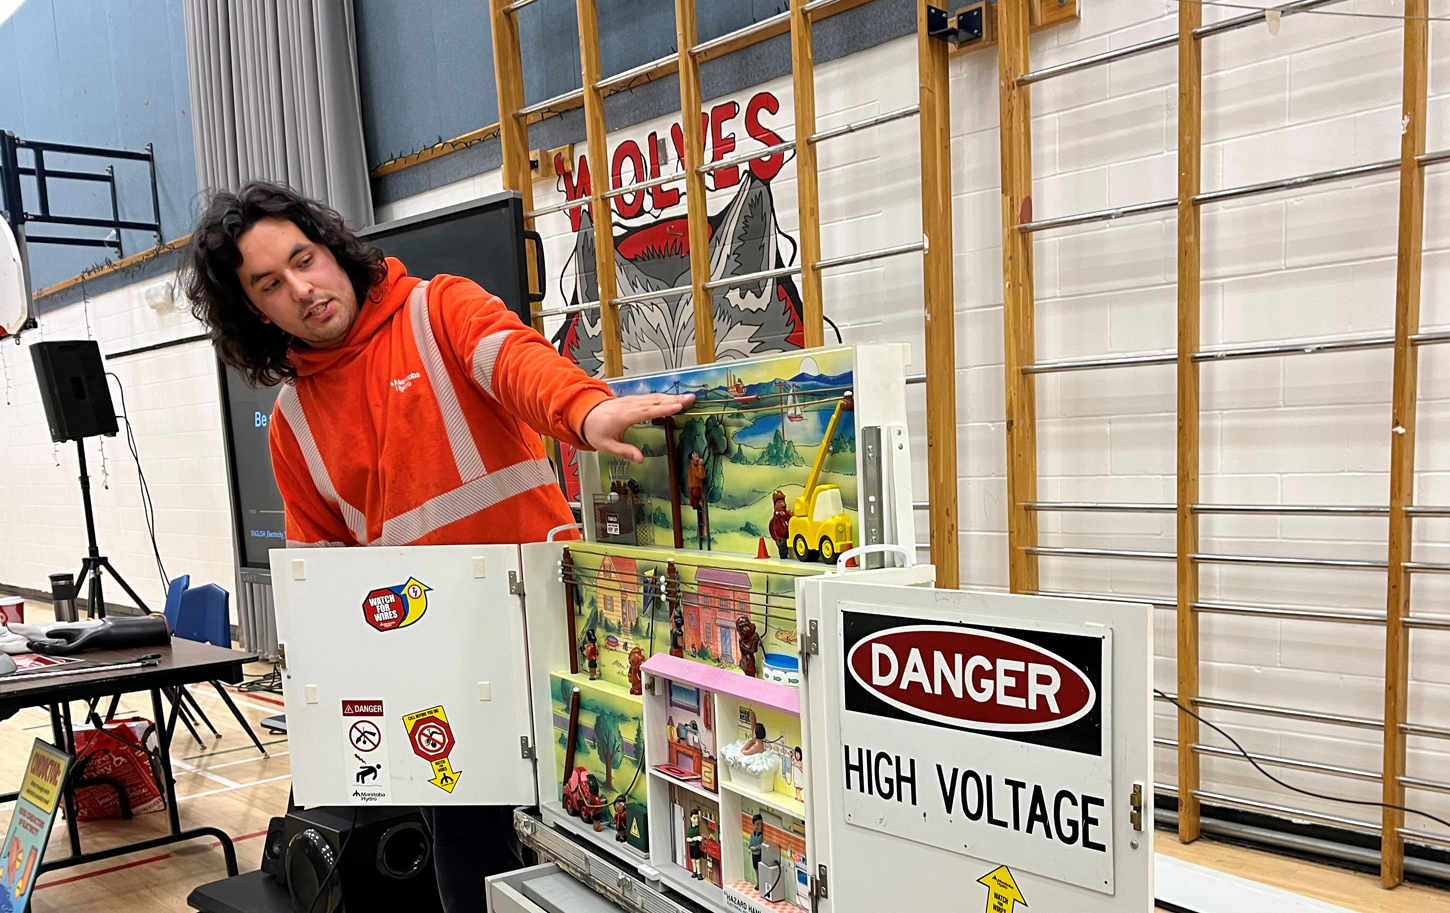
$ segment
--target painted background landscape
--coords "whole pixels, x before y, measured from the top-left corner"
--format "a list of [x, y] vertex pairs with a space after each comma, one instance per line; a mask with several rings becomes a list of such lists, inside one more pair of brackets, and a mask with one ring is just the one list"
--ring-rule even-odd
[[[772, 559], [760, 560], [727, 555], [710, 556], [708, 568], [690, 562], [698, 556], [669, 549], [602, 545], [597, 543], [572, 543], [569, 547], [576, 582], [575, 627], [581, 642], [592, 627], [596, 633], [600, 679], [622, 688], [628, 688], [628, 652], [638, 645], [647, 657], [669, 650], [671, 622], [662, 584], [671, 558], [679, 575], [681, 608], [685, 616], [684, 657], [735, 671], [740, 659], [736, 626], [739, 615], [749, 615], [762, 639], [762, 656], [756, 656], [761, 666], [769, 654], [798, 655], [795, 608], [795, 578], [823, 572], [824, 566]], [[580, 671], [587, 668], [580, 652]]]
[[[845, 412], [830, 443], [822, 441], [835, 406], [853, 385], [853, 350], [845, 347], [735, 362], [725, 362], [662, 373], [609, 381], [618, 395], [695, 392], [696, 405], [676, 418], [676, 441], [684, 546], [755, 556], [773, 513], [771, 494], [781, 489], [790, 505], [803, 489], [820, 446], [829, 448], [819, 482], [839, 485], [847, 514], [857, 524], [856, 441], [854, 416]], [[647, 456], [643, 465], [608, 459], [600, 460], [601, 483], [606, 493], [615, 482], [633, 480], [653, 503], [647, 514], [656, 544], [669, 544], [674, 540], [665, 431], [657, 426], [635, 426], [625, 437]], [[710, 541], [700, 544], [696, 512], [690, 508], [685, 475], [692, 451], [706, 462]]]

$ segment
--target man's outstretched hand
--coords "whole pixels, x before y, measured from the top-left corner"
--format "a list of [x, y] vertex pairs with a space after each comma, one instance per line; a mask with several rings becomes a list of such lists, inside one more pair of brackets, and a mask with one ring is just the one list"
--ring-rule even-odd
[[623, 441], [624, 434], [632, 426], [679, 413], [693, 404], [695, 400], [694, 394], [673, 395], [661, 394], [646, 394], [615, 398], [602, 402], [588, 413], [581, 429], [581, 435], [590, 446], [601, 453], [630, 460], [635, 463], [643, 463], [643, 456], [639, 449]]

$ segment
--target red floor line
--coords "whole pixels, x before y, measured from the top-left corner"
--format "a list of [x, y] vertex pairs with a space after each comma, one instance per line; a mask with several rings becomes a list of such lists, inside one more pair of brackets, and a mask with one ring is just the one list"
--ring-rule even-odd
[[285, 707], [285, 702], [269, 697], [264, 696], [258, 692], [244, 692], [231, 687], [226, 687], [227, 691], [234, 695], [245, 698], [249, 700], [255, 700], [281, 707]]
[[[131, 868], [149, 864], [173, 858], [173, 853], [164, 854], [106, 868], [36, 885], [34, 891], [40, 890], [83, 880]], [[233, 838], [234, 843], [265, 836], [268, 832], [264, 830]], [[214, 841], [210, 844], [211, 848], [221, 847], [220, 841]]]
[[34, 892], [90, 878], [152, 863], [172, 858], [173, 854], [167, 853], [161, 855], [118, 865], [103, 869], [36, 885]]

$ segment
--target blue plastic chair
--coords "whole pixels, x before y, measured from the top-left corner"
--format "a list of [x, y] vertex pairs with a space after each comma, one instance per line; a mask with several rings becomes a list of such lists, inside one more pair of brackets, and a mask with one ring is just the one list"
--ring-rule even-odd
[[200, 643], [207, 643], [228, 649], [232, 647], [229, 623], [229, 592], [215, 584], [204, 584], [195, 588], [186, 589], [180, 596], [178, 614], [172, 631], [173, 636]]
[[[181, 595], [177, 619], [172, 632], [173, 637], [230, 649], [232, 645], [229, 620], [229, 592], [214, 584], [204, 584], [195, 588], [186, 589]], [[212, 685], [265, 758], [267, 753], [257, 735], [220, 682], [213, 680]], [[215, 732], [205, 714], [201, 713], [203, 721]], [[200, 713], [200, 708], [192, 698], [193, 706]]]
[[169, 630], [175, 632], [178, 619], [182, 597], [188, 588], [190, 579], [189, 575], [183, 575], [171, 580], [168, 590], [163, 614], [166, 619]]

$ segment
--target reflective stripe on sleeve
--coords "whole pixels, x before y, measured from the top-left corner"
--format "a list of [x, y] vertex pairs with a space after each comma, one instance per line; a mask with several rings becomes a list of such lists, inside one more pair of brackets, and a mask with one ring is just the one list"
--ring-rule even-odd
[[318, 493], [327, 502], [339, 510], [349, 530], [359, 544], [368, 544], [366, 521], [362, 513], [337, 495], [308, 424], [305, 414], [293, 383], [284, 383], [278, 396], [277, 404], [298, 442]]
[[434, 392], [461, 480], [466, 483], [485, 475], [485, 467], [447, 372], [429, 317], [427, 294], [428, 282], [419, 284], [410, 295], [409, 310], [414, 339], [430, 385]]
[[517, 330], [505, 330], [483, 337], [476, 346], [473, 361], [473, 374], [481, 388], [491, 397], [495, 396], [492, 383], [495, 365], [506, 337]]
[[308, 542], [286, 539], [286, 548], [307, 548], [330, 547], [347, 547], [347, 543], [328, 541], [322, 541]]

